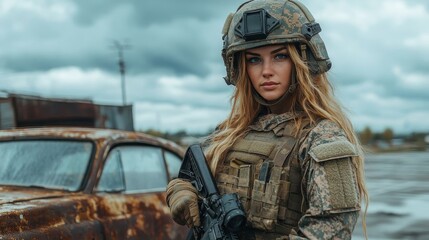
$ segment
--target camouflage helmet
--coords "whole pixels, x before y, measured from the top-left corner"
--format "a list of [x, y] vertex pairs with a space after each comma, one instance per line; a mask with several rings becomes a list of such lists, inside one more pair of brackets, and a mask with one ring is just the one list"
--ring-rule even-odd
[[321, 31], [320, 25], [316, 23], [312, 15], [306, 7], [301, 3], [295, 0], [252, 0], [242, 4], [234, 14], [230, 14], [225, 22], [223, 30], [223, 42], [222, 56], [227, 70], [226, 83], [235, 85], [237, 76], [236, 75], [238, 63], [236, 53], [244, 50], [272, 44], [279, 44], [294, 43], [297, 47], [301, 54], [302, 59], [307, 63], [312, 74], [319, 74], [328, 71], [332, 65], [325, 47], [324, 43], [318, 33]]

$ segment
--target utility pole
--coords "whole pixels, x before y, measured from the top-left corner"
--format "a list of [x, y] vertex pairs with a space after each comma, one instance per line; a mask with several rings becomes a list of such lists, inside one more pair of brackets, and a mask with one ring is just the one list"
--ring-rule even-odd
[[121, 81], [122, 97], [123, 105], [126, 105], [126, 87], [125, 80], [126, 66], [123, 55], [123, 51], [129, 48], [130, 46], [127, 44], [123, 44], [118, 41], [114, 40], [113, 42], [113, 46], [118, 52], [118, 63], [119, 69], [121, 76]]

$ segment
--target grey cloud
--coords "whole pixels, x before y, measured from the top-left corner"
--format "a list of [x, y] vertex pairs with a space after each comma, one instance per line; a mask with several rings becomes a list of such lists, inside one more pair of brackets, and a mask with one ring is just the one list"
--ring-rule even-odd
[[[399, 26], [394, 26], [383, 21], [376, 24], [365, 31], [360, 30], [346, 24], [338, 23], [329, 23], [326, 27], [326, 36], [325, 40], [333, 63], [332, 75], [338, 85], [343, 86], [352, 85], [368, 81], [376, 82], [380, 84], [385, 84], [387, 89], [386, 94], [393, 93], [400, 90], [394, 87], [395, 77], [392, 73], [393, 68], [399, 66], [407, 72], [427, 72], [429, 63], [429, 53], [422, 49], [415, 49], [404, 47], [404, 41], [407, 37], [419, 34], [419, 29], [411, 28], [407, 28], [407, 24], [403, 24]], [[330, 35], [330, 33], [335, 33], [339, 35]]]
[[[131, 76], [127, 81], [128, 86], [132, 86], [132, 88], [128, 88], [129, 94], [128, 92], [129, 97], [135, 101], [155, 103], [166, 103], [176, 105], [185, 105], [199, 108], [224, 109], [228, 105], [229, 99], [232, 89], [225, 84], [222, 78], [211, 77], [206, 79], [202, 79], [194, 76], [186, 76], [181, 78], [177, 78], [170, 74], [170, 78], [175, 78], [174, 82], [166, 83], [169, 80], [164, 80], [164, 84], [160, 82], [161, 77], [152, 75]], [[170, 87], [166, 87], [165, 83], [171, 85]], [[167, 74], [164, 78], [169, 78]]]
[[403, 54], [402, 55], [398, 54], [397, 58], [395, 58], [404, 70], [412, 72], [420, 73], [429, 75], [429, 51], [427, 50], [425, 51], [421, 49], [404, 49], [402, 50]]
[[78, 7], [78, 13], [75, 17], [75, 20], [79, 23], [87, 25], [92, 24], [97, 20], [104, 15], [108, 15], [111, 11], [119, 6], [129, 6], [132, 10], [132, 16], [129, 17], [135, 21], [130, 24], [137, 24], [141, 26], [147, 26], [153, 24], [163, 24], [171, 22], [175, 19], [190, 18], [195, 18], [201, 21], [205, 21], [208, 19], [222, 17], [222, 13], [224, 14], [234, 10], [238, 3], [234, 1], [224, 0], [211, 1], [189, 0], [168, 0], [158, 1], [154, 0], [136, 1], [95, 0], [95, 1], [79, 0], [75, 2]]
[[[108, 47], [114, 39], [119, 40], [128, 39], [132, 49], [125, 51], [125, 59], [130, 73], [164, 72], [180, 75], [192, 74], [202, 76], [208, 74], [208, 66], [221, 63], [220, 51], [221, 43], [220, 33], [226, 9], [228, 4], [208, 3], [193, 1], [188, 2], [192, 7], [182, 3], [160, 1], [116, 3], [109, 4], [99, 1], [78, 1], [76, 18], [81, 20], [83, 25], [76, 25], [72, 22], [60, 23], [38, 20], [24, 22], [27, 26], [33, 30], [26, 33], [26, 39], [21, 38], [9, 28], [3, 28], [4, 35], [14, 39], [14, 44], [5, 38], [0, 40], [12, 48], [2, 54], [1, 66], [13, 71], [44, 71], [63, 66], [76, 66], [84, 69], [97, 68], [112, 72], [117, 71], [117, 60], [116, 53]], [[138, 19], [133, 22], [129, 14], [148, 17], [146, 25], [140, 24]], [[134, 4], [133, 8], [123, 10], [124, 4]], [[137, 15], [138, 9], [144, 9], [147, 13]], [[162, 15], [153, 9], [165, 10]], [[200, 21], [211, 17], [213, 21]], [[218, 10], [224, 7], [225, 12]]]
[[102, 17], [106, 16], [108, 17], [111, 12], [119, 5], [123, 4], [127, 1], [118, 1], [110, 0], [112, 1], [104, 0], [93, 0], [89, 1], [83, 0], [75, 0], [74, 2], [77, 7], [77, 13], [74, 18], [77, 23], [84, 26], [88, 26], [94, 24], [94, 22], [98, 20]]
[[[207, 66], [212, 60], [206, 56], [213, 56], [217, 52], [201, 40], [199, 36], [195, 36], [196, 40], [194, 44], [188, 42], [190, 41], [181, 37], [171, 38], [160, 36], [156, 37], [156, 33], [151, 33], [147, 38], [142, 34], [140, 39], [134, 38], [133, 42], [137, 42], [135, 46], [129, 51], [125, 53], [125, 57], [130, 67], [130, 71], [133, 73], [161, 72], [179, 75], [194, 74], [194, 75], [203, 76], [209, 73]], [[143, 43], [138, 43], [139, 39]]]
[[24, 53], [20, 54], [16, 52], [15, 54], [7, 57], [3, 59], [1, 64], [3, 68], [9, 69], [14, 72], [23, 72], [42, 71], [46, 71], [57, 68], [72, 66], [78, 67], [82, 69], [101, 68], [107, 71], [117, 71], [116, 63], [102, 56], [98, 55], [82, 56], [72, 56], [58, 55], [39, 53]]
[[148, 60], [146, 64], [144, 65], [146, 69], [159, 69], [159, 72], [163, 72], [165, 74], [173, 74], [180, 75], [192, 73], [198, 75], [203, 75], [206, 73], [206, 69], [196, 64], [189, 60], [183, 60], [176, 56], [168, 56], [156, 54], [148, 54], [146, 57]]
[[404, 99], [402, 100], [421, 101], [425, 101], [426, 107], [427, 107], [429, 102], [429, 98], [428, 94], [427, 89], [422, 89], [411, 91], [403, 89], [405, 88], [399, 87], [395, 87], [391, 92], [389, 95], [396, 95], [394, 96]]

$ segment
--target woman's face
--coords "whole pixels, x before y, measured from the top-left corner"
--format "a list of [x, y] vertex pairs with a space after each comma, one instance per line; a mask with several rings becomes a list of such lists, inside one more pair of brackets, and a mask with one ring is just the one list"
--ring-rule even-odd
[[245, 55], [247, 73], [255, 90], [267, 101], [273, 101], [278, 99], [283, 96], [288, 89], [290, 84], [291, 75], [293, 64], [289, 56], [286, 45], [269, 45], [262, 47], [246, 50]]

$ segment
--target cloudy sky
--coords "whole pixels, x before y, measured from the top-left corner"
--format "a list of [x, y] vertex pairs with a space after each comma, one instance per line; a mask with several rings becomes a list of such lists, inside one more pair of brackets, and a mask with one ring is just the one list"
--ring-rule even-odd
[[[207, 131], [227, 116], [232, 88], [223, 82], [225, 71], [220, 55], [222, 26], [228, 13], [234, 11], [242, 1], [234, 0], [161, 0], [128, 1], [106, 0], [34, 0], [30, 1], [0, 0], [0, 90], [10, 92], [62, 98], [91, 99], [100, 104], [122, 104], [121, 85], [117, 62], [118, 54], [113, 45], [114, 40], [127, 45], [124, 56], [127, 65], [126, 84], [127, 103], [133, 104], [135, 128], [139, 130], [154, 129], [173, 132], [181, 130], [198, 133]], [[327, 46], [333, 65], [330, 74], [337, 95], [358, 131], [368, 126], [377, 131], [390, 127], [396, 132], [429, 131], [429, 31], [427, 25], [429, 21], [429, 2], [405, 0], [333, 0], [329, 1], [303, 0], [323, 28], [321, 35]]]

